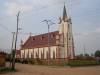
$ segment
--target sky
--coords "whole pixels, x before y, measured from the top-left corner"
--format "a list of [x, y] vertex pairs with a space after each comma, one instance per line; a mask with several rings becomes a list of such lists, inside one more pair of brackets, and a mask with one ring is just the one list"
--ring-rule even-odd
[[65, 4], [68, 16], [71, 17], [72, 21], [72, 26], [74, 38], [75, 46], [75, 53], [78, 54], [82, 54], [84, 51], [85, 49], [85, 52], [90, 54], [95, 52], [96, 50], [100, 50], [100, 27], [99, 23], [100, 17], [100, 0], [0, 0], [0, 37], [0, 49], [4, 51], [9, 52], [11, 51], [12, 34], [12, 32], [16, 32], [16, 16], [18, 12], [19, 11], [20, 11], [19, 22], [19, 28], [21, 28], [21, 30], [19, 30], [17, 45], [17, 48], [20, 48], [20, 44], [21, 38], [25, 43], [25, 39], [26, 41], [29, 36], [31, 32], [33, 36], [34, 35], [37, 35], [42, 33], [46, 33], [48, 32], [46, 23], [42, 22], [42, 21], [46, 19], [46, 20], [50, 20], [55, 23], [54, 25], [50, 26], [50, 31], [54, 31], [58, 30], [58, 27], [59, 17], [61, 17], [63, 13], [63, 7], [65, 2]]

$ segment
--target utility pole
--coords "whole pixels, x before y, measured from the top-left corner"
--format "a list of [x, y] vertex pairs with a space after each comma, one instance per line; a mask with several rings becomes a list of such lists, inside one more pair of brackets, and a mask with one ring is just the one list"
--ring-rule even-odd
[[13, 50], [14, 40], [15, 32], [12, 32], [13, 36], [12, 41], [11, 50], [10, 61], [10, 67], [12, 67], [12, 62], [13, 54]]
[[[49, 34], [50, 30], [50, 26], [56, 23], [51, 22], [51, 20], [44, 20], [41, 22], [46, 22], [46, 23], [48, 27], [48, 52], [49, 50], [48, 55], [48, 66], [50, 62], [50, 35]], [[51, 24], [49, 24], [50, 21]]]
[[12, 66], [12, 70], [15, 70], [15, 57], [16, 51], [17, 39], [18, 33], [19, 27], [18, 29], [19, 22], [19, 18], [20, 10], [17, 15], [17, 26], [15, 38], [15, 49], [13, 51], [13, 57]]
[[85, 43], [84, 45], [84, 58], [86, 53], [85, 50]]

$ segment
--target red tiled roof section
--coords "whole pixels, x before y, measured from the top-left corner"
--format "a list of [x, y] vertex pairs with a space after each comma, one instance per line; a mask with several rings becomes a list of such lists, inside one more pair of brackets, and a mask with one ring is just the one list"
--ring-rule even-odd
[[[48, 46], [48, 33], [43, 34], [34, 36], [30, 36], [26, 42], [22, 45], [22, 49], [28, 49], [32, 48], [43, 47]], [[50, 32], [49, 35], [49, 45], [51, 46], [56, 45], [56, 35], [60, 34], [59, 33], [58, 31], [53, 31], [55, 32]]]

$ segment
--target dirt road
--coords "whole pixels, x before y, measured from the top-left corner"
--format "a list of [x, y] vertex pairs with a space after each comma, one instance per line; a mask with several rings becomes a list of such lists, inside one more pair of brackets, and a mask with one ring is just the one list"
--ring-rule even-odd
[[75, 68], [65, 67], [59, 67], [45, 66], [34, 65], [22, 64], [17, 63], [16, 66], [16, 67], [18, 70], [18, 72], [13, 73], [1, 74], [4, 75], [100, 75], [100, 66], [88, 67], [79, 67]]

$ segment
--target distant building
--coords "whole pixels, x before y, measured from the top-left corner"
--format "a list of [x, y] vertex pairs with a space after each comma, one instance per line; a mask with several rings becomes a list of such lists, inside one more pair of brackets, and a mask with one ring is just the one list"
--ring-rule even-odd
[[0, 52], [0, 67], [5, 67], [6, 59], [6, 53], [2, 52]]
[[[52, 59], [74, 59], [75, 54], [74, 49], [74, 43], [72, 29], [72, 25], [71, 18], [68, 17], [65, 6], [64, 5], [63, 11], [63, 15], [61, 19], [60, 17], [59, 27], [58, 31], [56, 31], [52, 32], [39, 35], [33, 36], [29, 36], [29, 37], [25, 43], [21, 45], [21, 51], [20, 49], [21, 54], [21, 58], [24, 59], [32, 58], [35, 59], [37, 58], [42, 59], [48, 60], [49, 58], [49, 60]], [[49, 34], [49, 38], [48, 36]]]

